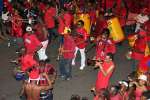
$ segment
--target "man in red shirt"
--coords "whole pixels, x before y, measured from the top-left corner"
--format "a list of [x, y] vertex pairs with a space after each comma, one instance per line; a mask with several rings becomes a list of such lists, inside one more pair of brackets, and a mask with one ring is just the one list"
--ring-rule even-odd
[[51, 5], [47, 5], [47, 9], [44, 15], [44, 22], [48, 30], [49, 34], [49, 42], [51, 42], [52, 36], [57, 37], [57, 32], [55, 28], [55, 21], [54, 17], [56, 16], [56, 9], [54, 5], [53, 6], [53, 2]]
[[32, 29], [29, 25], [26, 29], [27, 33], [26, 32], [23, 38], [24, 42], [24, 45], [26, 49], [28, 54], [34, 55], [38, 50], [42, 48], [42, 45], [38, 39], [35, 34], [34, 35]]
[[72, 36], [71, 37], [69, 33], [65, 33], [67, 34], [64, 34], [64, 39], [63, 43], [59, 49], [59, 54], [63, 55], [62, 56], [59, 60], [59, 68], [61, 76], [61, 77], [67, 79], [65, 80], [70, 80], [70, 79], [72, 76], [72, 67], [71, 63], [74, 56], [75, 48], [75, 44], [73, 39]]
[[81, 63], [80, 70], [83, 70], [85, 66], [86, 57], [85, 56], [85, 48], [87, 44], [88, 36], [87, 32], [84, 28], [83, 25], [84, 27], [84, 22], [81, 20], [80, 19], [77, 23], [77, 27], [78, 26], [76, 30], [77, 33], [75, 38], [75, 42], [76, 46], [73, 60], [72, 61], [72, 65], [76, 65], [75, 64], [76, 55], [79, 49], [81, 56]]

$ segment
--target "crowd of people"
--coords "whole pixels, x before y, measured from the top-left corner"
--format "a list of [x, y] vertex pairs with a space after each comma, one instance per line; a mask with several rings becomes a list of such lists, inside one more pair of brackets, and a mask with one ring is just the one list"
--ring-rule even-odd
[[[99, 68], [95, 85], [91, 88], [91, 92], [94, 95], [93, 100], [145, 100], [150, 99], [150, 73], [149, 75], [150, 67], [150, 48], [149, 50], [150, 34], [150, 4], [149, 0], [144, 0], [141, 4], [141, 0], [71, 0], [0, 0], [0, 12], [1, 16], [0, 23], [0, 42], [8, 41], [8, 47], [15, 45], [16, 49], [16, 53], [18, 53], [18, 58], [11, 61], [17, 65], [13, 72], [16, 80], [23, 81], [20, 97], [21, 100], [53, 100], [53, 87], [58, 75], [63, 80], [68, 81], [72, 79], [72, 66], [76, 66], [77, 53], [79, 50], [81, 58], [79, 70], [84, 71], [87, 65], [86, 62], [90, 64], [93, 63], [94, 68]], [[127, 74], [128, 80], [119, 81], [118, 84], [110, 86], [110, 79], [117, 66], [116, 65], [117, 61], [114, 61], [114, 56], [117, 52], [116, 46], [122, 44], [127, 39], [129, 43], [129, 51], [126, 56], [129, 61], [130, 59], [132, 63], [131, 67], [133, 72]], [[57, 38], [59, 40], [58, 57], [58, 72], [54, 66], [56, 66], [49, 63], [50, 59], [47, 50], [48, 45], [52, 45]], [[91, 49], [95, 49], [95, 54], [91, 55], [94, 57], [91, 60], [87, 61], [87, 53], [86, 49], [88, 45], [92, 45]], [[82, 98], [78, 95], [72, 95], [70, 100], [89, 100], [85, 97]]]

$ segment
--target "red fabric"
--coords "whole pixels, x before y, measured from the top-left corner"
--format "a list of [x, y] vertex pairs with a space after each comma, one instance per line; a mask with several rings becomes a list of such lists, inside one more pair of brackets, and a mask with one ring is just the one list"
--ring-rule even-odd
[[64, 40], [64, 45], [63, 43], [64, 50], [69, 50], [69, 52], [65, 52], [63, 53], [63, 57], [66, 59], [70, 59], [74, 57], [75, 48], [75, 44], [73, 38], [71, 36], [67, 36], [67, 38], [65, 35]]
[[78, 28], [76, 29], [77, 35], [75, 39], [76, 46], [81, 49], [85, 48], [87, 44], [87, 42], [86, 42], [88, 38], [88, 36], [87, 31], [83, 28]]
[[111, 40], [110, 39], [106, 41], [107, 42], [101, 41], [97, 42], [96, 49], [96, 59], [104, 60], [106, 56], [107, 53], [112, 53], [112, 54], [116, 53], [116, 48], [115, 43]]
[[140, 99], [141, 97], [143, 92], [142, 89], [138, 88], [137, 87], [135, 92], [136, 98], [136, 100], [142, 100]]
[[34, 60], [33, 55], [32, 55], [27, 54], [21, 57], [21, 63], [20, 61], [21, 65], [21, 71], [25, 71], [29, 68], [30, 68], [38, 63]]
[[[133, 51], [131, 57], [136, 60], [140, 60], [143, 59], [143, 58], [145, 54], [146, 43], [146, 39], [145, 38], [141, 38], [136, 40], [135, 41], [133, 48], [134, 49]], [[138, 50], [140, 52], [134, 51], [135, 50]], [[141, 52], [142, 52], [142, 53], [141, 54]]]
[[39, 78], [39, 74], [40, 76], [39, 71], [40, 70], [34, 69], [29, 73], [29, 77], [32, 79], [36, 79]]
[[104, 28], [107, 28], [108, 24], [107, 26], [107, 21], [101, 18], [97, 18], [95, 29], [95, 33], [98, 34], [102, 33], [102, 32]]
[[145, 57], [140, 61], [138, 65], [138, 69], [143, 72], [147, 72], [149, 67], [148, 65], [148, 61], [150, 61], [150, 56], [146, 56], [148, 57]]
[[20, 17], [17, 13], [15, 13], [12, 18], [12, 36], [18, 37], [22, 37], [23, 33], [22, 26], [22, 21], [21, 21], [17, 19], [21, 19], [21, 15]]
[[118, 94], [112, 97], [110, 97], [110, 100], [123, 100], [122, 96], [118, 93]]
[[66, 28], [67, 27], [71, 27], [71, 25], [73, 22], [73, 15], [71, 13], [67, 12], [66, 13], [65, 12], [63, 16], [65, 23]]
[[56, 14], [56, 9], [51, 7], [51, 8], [48, 9], [45, 13], [44, 17], [44, 21], [48, 29], [49, 28], [54, 28], [55, 26], [55, 22], [54, 17]]
[[106, 8], [112, 8], [114, 4], [114, 0], [106, 0]]
[[[40, 67], [39, 69], [39, 73], [47, 73], [49, 75], [53, 75], [55, 71], [54, 67], [50, 64], [46, 64], [46, 66], [44, 67]], [[47, 85], [48, 83], [45, 77], [42, 78], [45, 80], [40, 80], [40, 85]]]
[[39, 10], [40, 10], [44, 13], [46, 10], [46, 5], [44, 3], [40, 2], [39, 6]]
[[[103, 88], [107, 88], [109, 84], [109, 81], [113, 71], [111, 72], [106, 76], [105, 77], [101, 71], [100, 69], [97, 76], [96, 84], [95, 85], [96, 91], [97, 91]], [[102, 66], [105, 71], [109, 69], [110, 67], [111, 66], [115, 64], [112, 62], [106, 63], [108, 62], [104, 62], [102, 65]]]
[[94, 24], [96, 23], [96, 11], [97, 10], [93, 9], [89, 12], [91, 23]]
[[27, 1], [24, 1], [24, 7], [28, 9], [31, 9], [31, 3]]
[[47, 39], [47, 38], [43, 32], [42, 29], [43, 31], [43, 26], [41, 24], [37, 24], [34, 26], [36, 37], [37, 35], [38, 40], [40, 40], [40, 42], [41, 42]]
[[63, 19], [60, 15], [58, 18], [59, 25], [58, 26], [58, 33], [60, 33], [60, 34], [64, 32], [65, 26], [65, 24]]
[[8, 2], [8, 0], [3, 0], [4, 4], [4, 7], [5, 5], [7, 9], [11, 14], [13, 12], [13, 8], [11, 4], [11, 3]]
[[24, 45], [27, 50], [27, 53], [34, 54], [37, 48], [37, 47], [41, 45], [40, 41], [38, 40], [35, 34], [32, 34], [26, 33], [23, 38], [24, 42]]

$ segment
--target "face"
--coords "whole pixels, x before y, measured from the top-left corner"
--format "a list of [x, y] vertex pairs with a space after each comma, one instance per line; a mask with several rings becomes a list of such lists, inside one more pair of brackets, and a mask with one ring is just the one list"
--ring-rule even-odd
[[146, 83], [147, 82], [143, 80], [139, 80], [139, 85], [145, 85]]
[[110, 62], [111, 60], [110, 56], [106, 56], [105, 60], [106, 62]]
[[102, 35], [101, 39], [102, 37], [102, 41], [106, 41], [107, 39], [107, 35], [103, 34]]

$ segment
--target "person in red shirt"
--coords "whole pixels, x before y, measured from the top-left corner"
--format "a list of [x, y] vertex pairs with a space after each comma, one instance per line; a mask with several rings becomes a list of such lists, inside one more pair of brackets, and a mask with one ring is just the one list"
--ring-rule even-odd
[[77, 27], [76, 31], [77, 33], [75, 37], [75, 42], [76, 46], [75, 50], [76, 48], [74, 55], [74, 57], [72, 61], [72, 65], [76, 65], [75, 64], [76, 55], [79, 49], [81, 56], [81, 63], [80, 70], [83, 70], [85, 66], [86, 57], [85, 54], [85, 48], [87, 44], [88, 36], [87, 32], [83, 26], [84, 26], [84, 22], [81, 20], [80, 19], [77, 23]]
[[70, 79], [72, 76], [72, 67], [71, 63], [74, 56], [75, 49], [75, 45], [74, 41], [72, 37], [69, 33], [67, 33], [63, 35], [64, 37], [64, 41], [62, 45], [60, 46], [59, 51], [59, 55], [61, 55], [61, 58], [59, 60], [59, 68], [60, 74], [63, 79], [70, 80]]
[[57, 37], [58, 34], [56, 29], [55, 28], [55, 23], [56, 9], [55, 7], [52, 2], [51, 5], [47, 5], [47, 9], [44, 15], [44, 22], [48, 30], [49, 36], [48, 35], [49, 41], [50, 43], [52, 39], [52, 36]]
[[[42, 44], [42, 48], [41, 49], [37, 51], [39, 58], [39, 60], [47, 60], [48, 58], [47, 54], [46, 56], [46, 51], [48, 44], [48, 33], [46, 29], [42, 24], [42, 22], [40, 23], [35, 25], [34, 27], [36, 31], [35, 32], [36, 35], [38, 39], [41, 43]], [[40, 21], [42, 20], [40, 19], [39, 19]]]
[[106, 56], [107, 53], [112, 53], [114, 55], [116, 52], [116, 47], [114, 42], [112, 42], [114, 41], [110, 39], [109, 36], [110, 33], [108, 29], [106, 27], [104, 30], [103, 28], [103, 32], [102, 35], [97, 38], [96, 47], [96, 54], [95, 59], [98, 60], [104, 60]]
[[64, 12], [63, 16], [64, 22], [66, 27], [71, 28], [71, 26], [73, 23], [73, 16], [70, 11], [65, 8], [64, 7]]
[[146, 47], [147, 45], [147, 41], [146, 32], [143, 30], [141, 28], [139, 33], [138, 31], [137, 38], [135, 41], [134, 45], [132, 49], [131, 57], [133, 62], [132, 61], [133, 65], [132, 63], [132, 69], [134, 70], [138, 69], [137, 68], [138, 61], [142, 60], [144, 58], [145, 54]]
[[28, 54], [34, 55], [38, 50], [42, 48], [42, 45], [38, 39], [35, 34], [33, 34], [32, 28], [29, 26], [28, 25], [26, 29], [27, 33], [25, 33], [23, 37], [24, 43], [24, 45], [26, 49]]
[[37, 65], [37, 61], [33, 58], [35, 57], [29, 53], [27, 53], [26, 48], [22, 47], [20, 50], [21, 55], [20, 56], [17, 60], [14, 61], [19, 64], [20, 64], [21, 68], [21, 71], [24, 72], [29, 71], [27, 70], [33, 66], [36, 66]]

